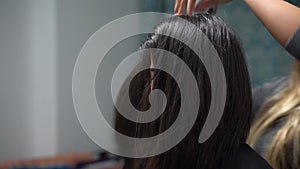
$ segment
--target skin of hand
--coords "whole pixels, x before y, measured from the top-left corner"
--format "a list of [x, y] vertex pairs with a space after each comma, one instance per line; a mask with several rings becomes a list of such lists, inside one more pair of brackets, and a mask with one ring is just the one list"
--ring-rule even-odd
[[[176, 0], [175, 2], [174, 11], [175, 15], [182, 15], [184, 12], [185, 8], [187, 9], [187, 13], [188, 15], [192, 15], [195, 9], [197, 11], [202, 11], [211, 7], [216, 4], [225, 3], [232, 1], [230, 0], [203, 0], [199, 2], [199, 3], [195, 5], [196, 1], [197, 0]], [[186, 6], [187, 3], [187, 8]]]
[[297, 7], [285, 1], [281, 0], [244, 0], [245, 3], [249, 6], [252, 11], [256, 16], [268, 30], [277, 41], [283, 46], [286, 44], [290, 37], [292, 37], [297, 30], [300, 26], [300, 8]]
[[[293, 35], [300, 26], [300, 8], [290, 4], [282, 0], [243, 0], [249, 7], [256, 16], [268, 30], [277, 41], [284, 47], [290, 37], [294, 36]], [[191, 15], [195, 10], [200, 11], [208, 8], [216, 4], [226, 3], [232, 0], [203, 0], [198, 3], [195, 8], [196, 0], [176, 0], [174, 10], [175, 15], [180, 15], [184, 13], [185, 7], [187, 10], [187, 14]], [[187, 7], [186, 6], [187, 3]]]

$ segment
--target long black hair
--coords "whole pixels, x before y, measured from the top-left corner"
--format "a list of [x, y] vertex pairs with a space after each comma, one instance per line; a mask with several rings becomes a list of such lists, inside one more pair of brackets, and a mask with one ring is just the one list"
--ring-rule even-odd
[[[181, 169], [185, 168], [198, 169], [215, 169], [220, 168], [226, 157], [234, 155], [242, 144], [246, 142], [250, 126], [250, 115], [252, 104], [251, 90], [249, 76], [244, 55], [240, 43], [233, 30], [226, 25], [223, 20], [216, 16], [204, 13], [189, 16], [185, 15], [179, 16], [173, 16], [163, 20], [154, 30], [154, 34], [150, 35], [146, 42], [142, 45], [141, 49], [155, 48], [167, 50], [175, 54], [187, 64], [195, 76], [199, 89], [200, 99], [200, 103], [198, 115], [195, 124], [185, 138], [177, 145], [168, 151], [162, 154], [147, 158], [131, 159], [126, 159], [124, 169]], [[146, 111], [150, 106], [148, 98], [150, 92], [155, 89], [159, 89], [163, 91], [168, 99], [164, 113], [159, 118], [152, 122], [148, 123], [137, 123], [128, 120], [124, 117], [116, 110], [116, 129], [120, 132], [128, 136], [137, 137], [148, 137], [156, 135], [163, 132], [168, 129], [176, 119], [181, 105], [181, 97], [179, 88], [174, 79], [166, 72], [151, 68], [151, 64], [159, 64], [158, 62], [152, 61], [145, 57], [141, 64], [148, 64], [149, 68], [137, 74], [130, 83], [129, 94], [131, 103], [140, 111]], [[207, 116], [211, 102], [211, 85], [209, 77], [204, 65], [194, 52], [190, 48], [180, 41], [173, 38], [162, 35], [166, 32], [171, 32], [171, 34], [179, 34], [183, 37], [198, 43], [200, 49], [202, 44], [198, 41], [199, 39], [193, 32], [189, 25], [181, 21], [183, 19], [197, 26], [207, 37], [211, 42], [219, 55], [221, 61], [223, 65], [227, 84], [227, 97], [224, 112], [221, 120], [217, 128], [211, 137], [205, 142], [201, 144], [197, 141]], [[172, 65], [184, 80], [185, 72], [181, 72], [181, 68], [176, 65]], [[127, 98], [122, 97], [125, 91], [121, 90], [118, 101], [122, 106], [122, 100]], [[155, 60], [156, 56], [154, 55], [150, 57]]]

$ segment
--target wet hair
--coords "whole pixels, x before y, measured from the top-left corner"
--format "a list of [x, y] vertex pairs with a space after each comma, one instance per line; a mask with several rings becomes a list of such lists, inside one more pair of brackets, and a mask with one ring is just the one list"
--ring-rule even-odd
[[[150, 35], [146, 42], [142, 45], [141, 49], [147, 49], [154, 48], [166, 50], [173, 53], [187, 64], [193, 73], [198, 85], [200, 100], [198, 115], [195, 123], [190, 131], [182, 141], [174, 147], [166, 152], [152, 157], [144, 158], [126, 158], [124, 169], [181, 169], [186, 168], [209, 169], [219, 169], [226, 158], [235, 154], [241, 145], [246, 142], [250, 126], [250, 116], [252, 104], [251, 90], [249, 76], [243, 51], [240, 43], [233, 30], [227, 26], [221, 18], [207, 13], [200, 13], [192, 16], [185, 15], [179, 16], [173, 16], [165, 19], [154, 29], [154, 34]], [[129, 92], [130, 100], [134, 107], [141, 111], [149, 110], [150, 105], [148, 96], [153, 89], [159, 89], [163, 91], [167, 98], [167, 102], [166, 107], [162, 115], [157, 119], [148, 123], [137, 123], [129, 120], [124, 117], [116, 110], [116, 130], [128, 136], [140, 138], [154, 136], [167, 130], [177, 118], [181, 103], [181, 99], [180, 90], [175, 80], [166, 72], [157, 69], [151, 68], [151, 64], [158, 64], [164, 60], [154, 60], [157, 56], [154, 54], [150, 57], [145, 57], [140, 64], [149, 64], [149, 69], [139, 72], [130, 83]], [[211, 42], [216, 50], [223, 65], [227, 84], [227, 93], [225, 106], [223, 115], [218, 126], [210, 138], [205, 143], [199, 143], [198, 139], [209, 111], [211, 102], [211, 83], [207, 72], [204, 65], [194, 52], [187, 46], [179, 40], [167, 36], [161, 35], [167, 33], [176, 34], [195, 42], [199, 44], [199, 50], [203, 50], [203, 45], [196, 34], [194, 29], [182, 19], [191, 23], [201, 30]], [[186, 72], [182, 71], [178, 65], [172, 65], [174, 69], [180, 74], [179, 76], [184, 80]], [[123, 96], [126, 91], [121, 88], [118, 101], [122, 106], [122, 100], [127, 99]]]

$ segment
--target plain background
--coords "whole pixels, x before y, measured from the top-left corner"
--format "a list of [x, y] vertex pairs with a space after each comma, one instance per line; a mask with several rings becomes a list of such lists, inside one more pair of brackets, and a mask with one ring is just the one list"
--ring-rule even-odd
[[75, 62], [78, 55], [83, 45], [92, 34], [102, 26], [109, 22], [122, 16], [134, 13], [139, 12], [141, 8], [140, 0], [129, 0], [121, 3], [117, 0], [0, 0], [0, 114], [0, 161], [11, 159], [30, 158], [42, 156], [47, 156], [62, 153], [85, 151], [94, 151], [100, 149], [86, 135], [81, 128], [75, 114], [72, 99], [72, 75]]

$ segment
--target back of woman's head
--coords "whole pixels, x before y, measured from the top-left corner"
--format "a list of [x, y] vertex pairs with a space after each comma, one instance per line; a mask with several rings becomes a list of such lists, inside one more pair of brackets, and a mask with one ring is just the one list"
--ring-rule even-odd
[[[197, 119], [191, 130], [181, 142], [168, 151], [162, 154], [147, 158], [133, 159], [126, 159], [125, 168], [136, 169], [164, 169], [201, 168], [205, 169], [220, 168], [225, 157], [235, 154], [240, 145], [245, 142], [248, 134], [250, 124], [251, 100], [251, 91], [246, 63], [240, 44], [235, 34], [219, 17], [204, 13], [191, 16], [174, 16], [163, 20], [156, 28], [154, 32], [142, 46], [141, 49], [148, 49], [153, 48], [166, 50], [173, 53], [187, 64], [192, 72], [197, 82], [198, 87], [198, 91], [188, 91], [191, 92], [199, 92], [200, 100]], [[177, 118], [182, 104], [180, 89], [172, 76], [166, 72], [153, 68], [166, 61], [163, 57], [158, 57], [159, 53], [153, 52], [150, 57], [145, 56], [141, 63], [149, 66], [149, 68], [137, 74], [130, 83], [129, 94], [131, 101], [135, 108], [141, 111], [145, 111], [151, 107], [148, 96], [153, 89], [159, 89], [163, 91], [167, 99], [167, 103], [164, 111], [162, 115], [154, 121], [147, 123], [136, 123], [128, 120], [117, 112], [116, 121], [116, 129], [123, 134], [133, 137], [150, 137], [162, 133], [168, 129]], [[212, 90], [211, 80], [204, 65], [192, 49], [177, 39], [165, 35], [167, 31], [171, 35], [187, 39], [198, 46], [196, 50], [207, 50], [199, 35], [195, 32], [194, 27], [187, 23], [192, 24], [202, 31], [209, 40], [217, 52], [222, 63], [226, 78], [227, 94], [223, 115], [216, 129], [210, 138], [205, 143], [198, 143], [199, 136], [208, 114], [210, 108], [212, 95]], [[168, 62], [173, 68], [174, 72], [178, 74], [179, 79], [185, 80], [187, 71], [183, 71], [182, 67]], [[122, 106], [123, 94], [124, 87], [119, 97], [119, 101]], [[217, 69], [217, 65], [211, 64]], [[190, 85], [187, 81], [184, 85]]]

